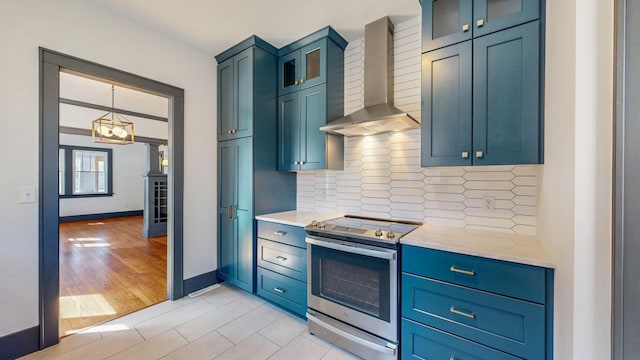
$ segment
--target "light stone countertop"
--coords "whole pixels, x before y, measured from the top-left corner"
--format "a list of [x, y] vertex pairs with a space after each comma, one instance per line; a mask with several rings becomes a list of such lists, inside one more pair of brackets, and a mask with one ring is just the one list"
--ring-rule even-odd
[[345, 214], [333, 213], [324, 213], [309, 211], [300, 211], [295, 210], [289, 211], [255, 216], [255, 219], [288, 225], [304, 227], [310, 224], [314, 220], [321, 221], [343, 216]]
[[406, 245], [412, 245], [420, 247], [446, 251], [463, 254], [513, 262], [524, 264], [549, 268], [555, 268], [555, 262], [552, 256], [543, 246], [538, 238], [534, 236], [513, 234], [481, 230], [458, 228], [437, 225], [425, 224], [401, 238], [400, 243]]

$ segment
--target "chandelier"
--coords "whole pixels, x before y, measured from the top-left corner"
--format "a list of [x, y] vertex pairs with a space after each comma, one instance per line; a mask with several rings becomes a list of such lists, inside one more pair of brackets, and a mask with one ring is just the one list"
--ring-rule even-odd
[[134, 144], [134, 124], [119, 114], [115, 112], [114, 100], [115, 86], [112, 85], [112, 110], [99, 118], [92, 121], [92, 138], [94, 143], [121, 144]]

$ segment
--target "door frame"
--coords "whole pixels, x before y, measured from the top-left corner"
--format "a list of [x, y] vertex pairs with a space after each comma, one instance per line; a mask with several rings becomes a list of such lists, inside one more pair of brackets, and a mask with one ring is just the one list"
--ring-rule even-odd
[[39, 89], [40, 101], [39, 138], [39, 290], [40, 349], [59, 343], [59, 286], [60, 282], [59, 267], [59, 205], [58, 182], [59, 112], [59, 82], [61, 69], [70, 72], [77, 72], [89, 77], [111, 81], [121, 86], [129, 87], [169, 98], [168, 140], [172, 150], [169, 155], [168, 202], [171, 212], [167, 226], [167, 294], [170, 301], [184, 296], [183, 263], [183, 223], [184, 125], [184, 90], [173, 86], [110, 67], [39, 47]]

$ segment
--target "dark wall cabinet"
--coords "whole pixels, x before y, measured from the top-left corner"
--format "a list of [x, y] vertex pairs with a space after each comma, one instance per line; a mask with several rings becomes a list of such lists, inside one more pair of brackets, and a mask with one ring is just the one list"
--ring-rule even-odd
[[[542, 44], [543, 23], [538, 19], [540, 12], [538, 1], [440, 1], [426, 1], [423, 7], [423, 42], [422, 73], [422, 166], [451, 166], [521, 164], [542, 164], [542, 120], [541, 116]], [[467, 28], [470, 19], [474, 20], [473, 27]]]
[[344, 52], [347, 42], [331, 28], [327, 27], [279, 50], [280, 56], [278, 63], [279, 90], [278, 107], [278, 129], [279, 135], [278, 170], [288, 171], [328, 169], [343, 170], [343, 136], [324, 133], [318, 129], [329, 121], [344, 115]]
[[276, 164], [277, 150], [277, 50], [256, 36], [253, 36], [215, 57], [218, 62], [218, 99], [219, 103], [218, 122], [218, 156], [217, 160], [218, 174], [218, 275], [222, 280], [248, 291], [254, 292], [255, 258], [255, 233], [254, 216], [264, 214], [295, 209], [296, 183], [295, 174], [278, 172]]

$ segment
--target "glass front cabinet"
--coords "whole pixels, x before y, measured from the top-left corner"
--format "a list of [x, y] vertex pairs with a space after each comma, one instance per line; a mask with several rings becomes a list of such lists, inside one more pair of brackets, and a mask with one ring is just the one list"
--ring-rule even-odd
[[286, 94], [295, 91], [304, 89], [326, 82], [326, 61], [327, 39], [322, 39], [283, 56], [279, 60], [279, 68], [278, 72], [279, 78], [279, 95]]
[[422, 52], [426, 52], [518, 25], [537, 19], [539, 15], [539, 0], [428, 0], [423, 2]]

